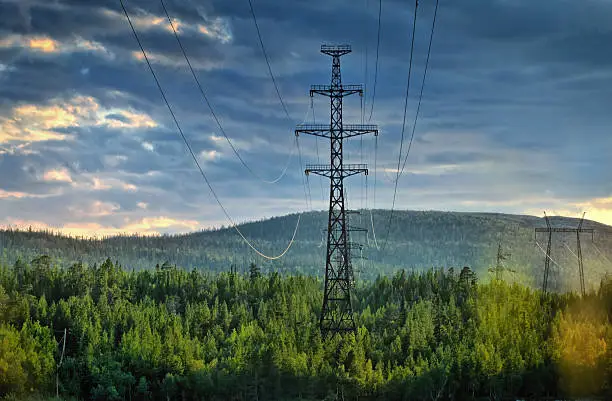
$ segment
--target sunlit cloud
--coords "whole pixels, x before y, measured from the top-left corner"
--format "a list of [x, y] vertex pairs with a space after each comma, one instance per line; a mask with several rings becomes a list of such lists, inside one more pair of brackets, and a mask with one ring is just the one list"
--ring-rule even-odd
[[543, 210], [546, 210], [549, 215], [562, 216], [567, 217], [580, 218], [585, 211], [585, 219], [596, 221], [608, 225], [612, 225], [612, 196], [605, 198], [594, 198], [586, 201], [568, 202], [559, 200], [542, 203], [542, 208], [538, 209], [534, 208], [526, 209], [523, 213], [528, 214], [543, 216]]
[[32, 49], [41, 51], [45, 53], [52, 53], [58, 51], [59, 45], [55, 40], [45, 37], [41, 37], [37, 38], [30, 38], [28, 41], [28, 47]]
[[123, 181], [117, 178], [108, 177], [110, 178], [91, 177], [91, 182], [84, 182], [76, 183], [75, 186], [81, 188], [96, 191], [104, 191], [114, 189], [120, 189], [124, 191], [131, 192], [137, 191], [137, 186], [133, 184]]
[[198, 24], [198, 31], [203, 34], [211, 38], [219, 40], [222, 43], [229, 43], [233, 38], [231, 31], [227, 22], [220, 18], [214, 18], [210, 23], [206, 24]]
[[116, 56], [100, 43], [95, 41], [88, 40], [78, 36], [68, 40], [60, 41], [47, 36], [36, 36], [13, 34], [0, 39], [0, 48], [8, 49], [11, 48], [19, 48], [33, 53], [52, 54], [68, 54], [72, 53], [85, 52], [99, 55], [103, 57], [112, 59]]
[[54, 99], [43, 105], [37, 104], [25, 104], [14, 106], [9, 117], [0, 117], [0, 143], [15, 141], [25, 142], [36, 142], [54, 140], [64, 140], [71, 139], [72, 135], [66, 133], [66, 128], [81, 127], [92, 127], [96, 126], [117, 129], [132, 129], [153, 128], [158, 125], [151, 117], [146, 114], [127, 109], [111, 108], [107, 109], [101, 106], [96, 98], [89, 96], [76, 96], [68, 100]]
[[98, 201], [95, 201], [85, 207], [69, 207], [68, 210], [72, 216], [79, 217], [100, 217], [112, 215], [114, 213], [120, 210], [120, 206], [114, 203]]
[[27, 197], [28, 195], [27, 193], [21, 192], [6, 191], [2, 189], [0, 189], [0, 199], [4, 199], [13, 198], [19, 199]]
[[[205, 21], [195, 24], [191, 24], [172, 16], [171, 20], [175, 30], [179, 33], [186, 34], [197, 34], [204, 35], [225, 44], [233, 40], [233, 35], [229, 23], [226, 19], [219, 17], [212, 18], [204, 17]], [[162, 30], [172, 34], [172, 26], [170, 25], [166, 16], [159, 16], [148, 13], [141, 10], [139, 13], [135, 14], [130, 17], [135, 28], [140, 31], [155, 30]], [[124, 19], [123, 14], [117, 12], [106, 8], [103, 12], [107, 17], [114, 19]]]
[[96, 190], [106, 190], [111, 188], [111, 186], [107, 184], [102, 182], [103, 181], [97, 178], [93, 178], [93, 189]]
[[[9, 219], [0, 223], [0, 227], [7, 228], [27, 229], [29, 227], [38, 230], [49, 230], [67, 235], [88, 237], [95, 238], [120, 235], [142, 235], [155, 236], [160, 235], [168, 230], [180, 232], [194, 231], [202, 227], [197, 220], [186, 220], [176, 219], [165, 216], [159, 216], [157, 217], [147, 217], [116, 227], [103, 225], [97, 222], [67, 223], [60, 226], [53, 226], [40, 221], [36, 221], [17, 219]], [[102, 217], [115, 212], [114, 206], [101, 203], [97, 205], [92, 205], [91, 211], [98, 211]]]
[[205, 150], [200, 153], [200, 157], [205, 160], [210, 161], [216, 160], [220, 158], [220, 154], [218, 151], [214, 150]]
[[43, 180], [49, 182], [63, 182], [72, 183], [73, 179], [67, 169], [55, 169], [46, 171], [43, 175]]

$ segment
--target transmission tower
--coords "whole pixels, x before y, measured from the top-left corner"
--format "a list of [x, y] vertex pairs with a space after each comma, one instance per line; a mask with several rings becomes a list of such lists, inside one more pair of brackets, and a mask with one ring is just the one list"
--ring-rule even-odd
[[503, 261], [507, 260], [511, 255], [510, 253], [503, 253], [502, 248], [501, 241], [498, 245], [496, 268], [490, 268], [488, 272], [494, 272], [497, 280], [501, 280], [502, 278], [503, 271], [507, 271], [515, 273], [516, 271], [512, 270], [503, 266]]
[[577, 255], [579, 271], [581, 291], [582, 295], [585, 296], [585, 286], [583, 262], [581, 247], [580, 236], [581, 233], [592, 233], [592, 241], [594, 238], [594, 229], [586, 229], [582, 227], [584, 220], [585, 213], [584, 212], [577, 228], [563, 227], [552, 227], [548, 217], [544, 211], [544, 213], [547, 228], [535, 228], [535, 234], [544, 232], [548, 234], [548, 241], [546, 253], [544, 275], [542, 287], [542, 290], [545, 294], [547, 290], [548, 278], [550, 270], [552, 238], [552, 233], [576, 233], [577, 243]]
[[302, 124], [297, 126], [295, 132], [296, 136], [302, 133], [330, 139], [330, 165], [306, 165], [305, 175], [313, 173], [330, 179], [329, 212], [327, 230], [327, 243], [325, 273], [325, 285], [323, 303], [320, 318], [320, 329], [324, 339], [329, 334], [356, 331], [351, 302], [350, 293], [353, 282], [353, 272], [350, 260], [352, 246], [349, 240], [349, 230], [343, 180], [355, 174], [368, 173], [367, 164], [345, 164], [343, 160], [343, 140], [353, 137], [372, 133], [377, 137], [378, 131], [376, 125], [352, 124], [343, 124], [342, 110], [344, 97], [353, 94], [363, 95], [362, 85], [343, 85], [341, 80], [340, 57], [351, 52], [350, 45], [321, 45], [321, 53], [332, 57], [331, 85], [312, 85], [310, 91], [311, 98], [314, 94], [330, 97], [330, 125]]

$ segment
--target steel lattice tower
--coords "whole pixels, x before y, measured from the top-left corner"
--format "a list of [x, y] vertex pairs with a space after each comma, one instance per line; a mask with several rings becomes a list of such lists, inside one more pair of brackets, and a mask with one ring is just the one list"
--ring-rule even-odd
[[331, 85], [312, 85], [310, 91], [311, 98], [314, 94], [330, 97], [330, 125], [306, 124], [298, 125], [295, 131], [296, 136], [302, 133], [330, 139], [330, 165], [306, 165], [305, 174], [313, 173], [330, 179], [329, 214], [328, 218], [324, 297], [320, 318], [320, 327], [323, 337], [336, 333], [356, 331], [351, 303], [350, 292], [353, 281], [353, 275], [350, 254], [349, 230], [343, 180], [350, 176], [362, 173], [368, 174], [367, 164], [345, 164], [343, 160], [343, 143], [345, 139], [371, 133], [379, 135], [376, 125], [351, 124], [343, 125], [343, 97], [354, 94], [363, 95], [362, 85], [343, 85], [341, 80], [340, 57], [351, 52], [350, 45], [321, 45], [321, 52], [332, 57]]
[[594, 229], [581, 228], [584, 222], [585, 212], [580, 220], [577, 228], [561, 227], [552, 227], [546, 212], [544, 212], [545, 220], [547, 227], [545, 228], [535, 228], [535, 234], [537, 237], [537, 233], [548, 233], [548, 241], [545, 260], [545, 268], [542, 286], [542, 290], [545, 294], [548, 289], [548, 281], [550, 268], [552, 241], [552, 233], [576, 233], [577, 239], [577, 255], [579, 272], [580, 284], [582, 296], [585, 296], [586, 292], [585, 287], [583, 259], [582, 255], [580, 233], [591, 233], [593, 241], [594, 237]]

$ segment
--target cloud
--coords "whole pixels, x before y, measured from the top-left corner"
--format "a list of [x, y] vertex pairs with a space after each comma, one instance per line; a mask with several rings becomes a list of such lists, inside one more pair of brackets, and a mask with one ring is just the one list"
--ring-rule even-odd
[[108, 216], [119, 211], [120, 207], [118, 204], [109, 202], [104, 202], [97, 200], [88, 205], [84, 208], [74, 207], [69, 207], [68, 209], [73, 217], [83, 217], [87, 218]]
[[204, 159], [204, 160], [211, 161], [216, 160], [220, 158], [220, 154], [218, 151], [214, 150], [205, 150], [201, 152], [200, 153], [200, 157]]
[[[172, 17], [172, 23], [179, 34], [188, 34], [186, 35], [200, 34], [224, 44], [230, 43], [233, 38], [229, 22], [225, 18], [219, 17], [209, 17], [205, 15], [200, 15], [204, 21], [196, 22], [191, 23], [176, 17]], [[159, 30], [169, 33], [173, 33], [172, 29], [166, 16], [158, 16], [139, 9], [137, 13], [131, 13], [130, 18], [135, 28], [139, 31]], [[124, 14], [108, 9], [104, 9], [101, 13], [111, 19], [125, 19]]]
[[[157, 64], [174, 68], [187, 68], [186, 61], [182, 55], [166, 54], [153, 51], [146, 51], [147, 57], [152, 64]], [[222, 61], [213, 59], [208, 59], [201, 57], [190, 57], [190, 62], [193, 68], [206, 71], [209, 71], [223, 67]], [[131, 54], [134, 59], [140, 62], [146, 62], [141, 50], [134, 50]]]
[[0, 188], [0, 199], [11, 199], [34, 198], [47, 198], [56, 195], [56, 193], [44, 194], [39, 194], [31, 193], [16, 191], [6, 191]]
[[[200, 223], [195, 220], [185, 220], [175, 219], [164, 216], [146, 217], [126, 224], [122, 226], [106, 226], [95, 222], [73, 223], [68, 223], [57, 226], [53, 226], [41, 221], [28, 220], [22, 219], [9, 219], [2, 225], [6, 227], [19, 228], [24, 229], [29, 227], [40, 230], [49, 230], [59, 232], [66, 235], [96, 238], [119, 235], [146, 235], [153, 236], [160, 235], [165, 229], [174, 229], [178, 231], [193, 231], [200, 228]], [[114, 210], [112, 205], [100, 204], [92, 208], [105, 215], [110, 213]]]
[[67, 169], [63, 168], [64, 169], [59, 169], [49, 170], [44, 173], [42, 177], [44, 181], [50, 181], [63, 182], [72, 183], [73, 179]]
[[[612, 5], [599, 0], [568, 2], [551, 14], [552, 1], [469, 1], [448, 3], [439, 13], [424, 94], [412, 149], [398, 189], [397, 208], [519, 212], [530, 210], [539, 215], [547, 207], [579, 213], [577, 203], [609, 197], [609, 136], [612, 75], [610, 53], [606, 48]], [[126, 21], [116, 3], [30, 0], [25, 25], [13, 1], [0, 7], [17, 17], [0, 19], [0, 50], [3, 55], [0, 73], [0, 183], [10, 215], [26, 220], [80, 224], [99, 224], [100, 230], [124, 228], [123, 217], [138, 223], [147, 212], [181, 221], [197, 220], [206, 226], [220, 219], [218, 210], [204, 211], [211, 201], [174, 128], [163, 123], [170, 120]], [[293, 145], [293, 122], [286, 119], [262, 56], [248, 5], [214, 0], [166, 3], [214, 111], [246, 164], [263, 177], [273, 180], [282, 170]], [[244, 169], [217, 128], [202, 100], [158, 3], [133, 2], [130, 13], [167, 96], [196, 154], [204, 160], [206, 173], [233, 216], [243, 219], [303, 210], [303, 170], [297, 150], [281, 183], [266, 189]], [[309, 105], [308, 86], [329, 82], [330, 59], [318, 52], [322, 40], [352, 41], [353, 53], [341, 59], [344, 83], [367, 83], [366, 106], [370, 107], [374, 59], [370, 56], [365, 76], [365, 48], [374, 49], [378, 7], [353, 7], [348, 2], [300, 1], [281, 7], [273, 0], [260, 0], [256, 5], [259, 25], [276, 82], [293, 120], [301, 120]], [[399, 147], [409, 52], [406, 22], [411, 20], [412, 7], [393, 0], [383, 7], [383, 26], [373, 122], [380, 123], [376, 207], [390, 207]], [[433, 3], [420, 4], [413, 64], [414, 86], [409, 97], [404, 152], [410, 134], [426, 55]], [[67, 206], [83, 210], [96, 200], [121, 207], [113, 214], [74, 222]], [[302, 163], [328, 163], [329, 145], [300, 137]], [[360, 122], [359, 98], [351, 97], [343, 105], [345, 123]], [[73, 182], [40, 180], [44, 172], [66, 165]], [[363, 137], [364, 161], [369, 161], [369, 185], [374, 184], [373, 139]], [[360, 139], [345, 142], [346, 163], [360, 160]], [[328, 99], [315, 100], [317, 123], [329, 121]], [[351, 206], [359, 204], [359, 178], [348, 180]], [[25, 194], [62, 193], [42, 200]], [[259, 207], [245, 207], [244, 199], [258, 199]], [[605, 213], [607, 206], [597, 203], [588, 207]], [[334, 21], [339, 12], [347, 18]], [[186, 229], [179, 225], [166, 231]]]
[[90, 189], [96, 191], [104, 191], [114, 189], [120, 189], [124, 191], [133, 192], [138, 189], [136, 185], [120, 180], [120, 179], [111, 177], [107, 178], [92, 177], [91, 183], [78, 184], [78, 186], [83, 188]]
[[13, 34], [0, 39], [0, 48], [6, 49], [19, 48], [34, 54], [68, 54], [82, 52], [95, 54], [110, 59], [114, 59], [115, 55], [111, 52], [101, 43], [89, 40], [76, 36], [69, 40], [64, 41], [56, 40], [47, 36], [37, 36]]
[[30, 142], [71, 139], [72, 135], [65, 131], [69, 128], [104, 127], [115, 129], [134, 129], [153, 128], [159, 126], [154, 120], [146, 114], [127, 109], [111, 108], [103, 108], [95, 97], [78, 95], [66, 100], [57, 98], [49, 101], [45, 105], [29, 104], [15, 105], [8, 117], [0, 117], [0, 143], [5, 143], [13, 141]]
[[559, 200], [546, 202], [542, 202], [542, 208], [538, 209], [533, 208], [524, 210], [526, 214], [543, 215], [542, 210], [548, 210], [548, 214], [552, 215], [568, 217], [580, 218], [583, 212], [586, 212], [585, 218], [609, 225], [612, 225], [612, 195], [611, 197], [595, 198], [577, 201], [567, 201]]
[[112, 168], [119, 166], [123, 162], [127, 161], [128, 157], [124, 155], [104, 155], [103, 158], [104, 164], [107, 165]]

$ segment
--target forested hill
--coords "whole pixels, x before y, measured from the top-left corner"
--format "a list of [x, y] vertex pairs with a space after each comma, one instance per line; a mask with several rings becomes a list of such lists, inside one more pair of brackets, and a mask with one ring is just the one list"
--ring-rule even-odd
[[[369, 212], [351, 216], [351, 225], [369, 228], [370, 233], [352, 233], [351, 241], [363, 243], [363, 260], [355, 259], [354, 266], [358, 276], [363, 279], [373, 278], [380, 273], [387, 274], [402, 268], [456, 267], [469, 266], [483, 278], [487, 276], [487, 270], [495, 264], [498, 241], [502, 243], [504, 251], [512, 254], [505, 266], [517, 272], [505, 272], [506, 278], [533, 285], [540, 283], [544, 261], [544, 254], [534, 241], [534, 227], [545, 227], [544, 219], [534, 216], [480, 213], [394, 211], [388, 244], [384, 247], [390, 211], [376, 210], [373, 215], [374, 232], [371, 228]], [[126, 268], [139, 270], [167, 262], [187, 269], [196, 268], [214, 271], [229, 270], [231, 264], [244, 271], [251, 261], [260, 265], [263, 271], [296, 272], [318, 275], [322, 273], [325, 247], [323, 242], [327, 216], [326, 212], [303, 213], [294, 245], [283, 259], [269, 263], [253, 253], [232, 229], [225, 228], [182, 235], [155, 237], [120, 236], [97, 240], [71, 238], [47, 232], [0, 230], [0, 247], [5, 261], [12, 263], [19, 257], [29, 260], [43, 253], [52, 257], [60, 264], [70, 264], [76, 261], [98, 264], [110, 256]], [[588, 234], [582, 234], [582, 250], [585, 262], [585, 273], [588, 284], [597, 285], [604, 272], [612, 270], [612, 227], [586, 220], [583, 227], [597, 230], [593, 242]], [[298, 216], [294, 214], [241, 225], [240, 229], [259, 248], [271, 256], [280, 253], [286, 246], [293, 233]], [[576, 235], [553, 234], [552, 282], [559, 289], [576, 289], [578, 281], [576, 251]], [[578, 219], [551, 217], [552, 226], [578, 226]], [[546, 249], [547, 235], [538, 235], [538, 244]], [[378, 246], [373, 239], [375, 232]]]

